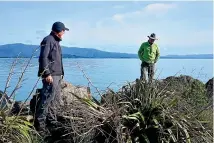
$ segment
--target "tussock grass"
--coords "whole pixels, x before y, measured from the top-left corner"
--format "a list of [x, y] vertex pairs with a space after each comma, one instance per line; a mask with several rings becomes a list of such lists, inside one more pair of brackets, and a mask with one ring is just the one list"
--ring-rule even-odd
[[5, 115], [5, 114], [2, 110], [0, 113], [0, 138], [1, 136], [0, 140], [1, 142], [22, 143], [36, 143], [35, 137], [36, 133], [32, 126], [32, 124], [25, 119], [27, 118], [20, 116], [11, 116]]
[[[181, 91], [169, 90], [171, 85], [166, 83], [164, 87], [158, 83], [148, 84], [141, 81], [137, 80], [135, 84], [129, 84], [123, 87], [118, 93], [111, 90], [103, 96], [101, 103], [95, 99], [80, 98], [73, 93], [76, 97], [77, 101], [69, 105], [65, 105], [63, 111], [58, 112], [58, 115], [66, 117], [67, 122], [63, 122], [64, 126], [61, 127], [67, 129], [66, 136], [63, 137], [67, 139], [67, 142], [110, 143], [159, 143], [171, 143], [176, 142], [185, 143], [198, 143], [204, 142], [209, 143], [213, 142], [212, 129], [212, 121], [209, 115], [212, 111], [210, 104], [204, 94], [203, 87], [201, 84], [196, 81], [192, 82]], [[177, 82], [172, 85], [176, 87]]]

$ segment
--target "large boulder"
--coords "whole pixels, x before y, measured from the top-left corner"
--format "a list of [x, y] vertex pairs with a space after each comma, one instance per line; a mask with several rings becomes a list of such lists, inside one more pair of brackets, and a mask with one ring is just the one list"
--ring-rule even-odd
[[[128, 92], [131, 90], [140, 89], [136, 87], [136, 86], [140, 85], [135, 83], [138, 83], [143, 84], [143, 87], [148, 88], [152, 87], [152, 90], [154, 87], [155, 92], [159, 93], [162, 92], [167, 96], [172, 94], [176, 96], [181, 97], [187, 100], [191, 103], [199, 108], [204, 105], [209, 101], [207, 97], [205, 85], [203, 82], [190, 76], [186, 75], [181, 75], [177, 76], [171, 76], [164, 79], [158, 80], [154, 80], [151, 84], [147, 83], [144, 82], [138, 79], [134, 82], [122, 87], [121, 91]], [[209, 88], [210, 90], [211, 92], [211, 88]], [[208, 84], [207, 83], [207, 88], [208, 86]], [[145, 91], [140, 90], [143, 92]], [[209, 84], [209, 85], [213, 85], [211, 84]], [[104, 97], [107, 98], [109, 97]]]
[[[63, 80], [61, 83], [62, 91], [62, 98], [61, 96], [60, 101], [56, 102], [61, 104], [63, 104], [61, 105], [72, 103], [75, 99], [76, 101], [76, 97], [72, 94], [74, 94], [79, 97], [83, 98], [84, 97], [89, 97], [90, 95], [90, 89], [88, 87], [80, 86], [76, 86], [68, 82]], [[30, 108], [31, 114], [34, 114], [36, 110], [37, 109], [41, 98], [40, 95], [41, 97], [40, 91], [41, 93], [41, 89], [37, 89], [36, 92], [36, 93], [33, 97], [30, 102]]]
[[89, 87], [81, 86], [76, 86], [71, 83], [64, 81], [62, 81], [62, 94], [63, 102], [67, 102], [65, 103], [68, 104], [74, 101], [75, 99], [76, 101], [76, 97], [72, 94], [74, 94], [79, 97], [81, 98], [85, 97], [89, 97], [91, 96], [90, 93], [90, 89]]
[[185, 91], [192, 89], [197, 90], [201, 90], [201, 91], [205, 89], [205, 87], [204, 83], [199, 80], [187, 75], [181, 75], [179, 76], [170, 76], [165, 79], [163, 79], [159, 81], [158, 82], [158, 87], [161, 89], [165, 89], [169, 91], [173, 91], [174, 92], [183, 94], [183, 92], [187, 92]]
[[132, 82], [128, 85], [123, 86], [121, 90], [120, 88], [120, 91], [126, 90], [137, 85], [136, 83], [139, 82], [141, 82], [146, 85], [155, 87], [161, 90], [165, 89], [163, 90], [167, 91], [176, 92], [182, 93], [188, 89], [191, 88], [198, 89], [196, 88], [200, 87], [205, 89], [205, 87], [204, 83], [199, 80], [187, 75], [181, 75], [179, 76], [170, 76], [164, 79], [154, 80], [152, 84], [146, 83], [145, 83], [139, 79], [136, 79], [136, 81]]
[[[71, 103], [76, 102], [76, 97], [72, 94], [74, 94], [79, 97], [86, 97], [90, 96], [90, 90], [88, 87], [80, 86], [76, 86], [66, 81], [62, 81], [61, 85], [62, 89], [62, 97], [59, 99], [62, 100], [54, 103], [57, 104], [59, 103], [61, 105], [56, 105], [56, 107], [54, 112], [57, 113], [54, 115], [54, 119], [53, 117], [48, 115], [47, 117], [48, 117], [46, 121], [46, 129], [43, 130], [48, 130], [48, 132], [46, 132], [50, 135], [45, 139], [47, 143], [57, 142], [59, 140], [64, 143], [67, 143], [66, 139], [66, 136], [62, 136], [66, 134], [69, 136], [71, 135], [67, 132], [65, 125], [66, 122], [70, 122], [70, 119], [67, 119], [64, 115], [65, 110], [71, 110], [67, 108], [64, 108]], [[38, 108], [39, 103], [41, 98], [41, 89], [37, 89], [36, 92], [36, 93], [33, 97], [30, 102], [30, 107], [31, 115], [34, 116], [35, 112]], [[73, 141], [69, 140], [69, 143]]]
[[174, 81], [186, 84], [190, 84], [195, 81], [196, 81], [196, 80], [200, 82], [199, 80], [193, 78], [193, 77], [186, 75], [182, 75], [178, 76], [171, 76], [167, 77], [164, 81], [170, 82]]

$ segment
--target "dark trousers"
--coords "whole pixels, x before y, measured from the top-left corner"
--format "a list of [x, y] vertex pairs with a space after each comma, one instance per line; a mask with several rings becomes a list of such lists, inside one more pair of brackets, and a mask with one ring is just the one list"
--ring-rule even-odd
[[154, 75], [155, 71], [154, 73], [155, 68], [155, 64], [151, 63], [143, 62], [141, 64], [141, 77], [140, 78], [145, 81], [146, 81], [146, 75], [148, 71], [148, 74], [149, 82], [153, 82], [152, 81], [154, 77]]
[[53, 80], [53, 83], [50, 84], [45, 81], [45, 79], [42, 80], [43, 85], [40, 95], [41, 93], [41, 99], [39, 103], [38, 108], [35, 115], [35, 126], [39, 128], [44, 128], [45, 126], [46, 119], [48, 115], [52, 114], [52, 116], [54, 112], [58, 106], [61, 99], [61, 76], [52, 76]]

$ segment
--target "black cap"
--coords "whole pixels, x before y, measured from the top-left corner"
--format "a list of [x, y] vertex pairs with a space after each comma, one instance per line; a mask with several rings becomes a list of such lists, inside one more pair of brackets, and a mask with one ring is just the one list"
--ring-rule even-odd
[[55, 22], [52, 26], [52, 31], [59, 33], [60, 32], [64, 30], [69, 31], [69, 29], [65, 27], [65, 25], [61, 22]]

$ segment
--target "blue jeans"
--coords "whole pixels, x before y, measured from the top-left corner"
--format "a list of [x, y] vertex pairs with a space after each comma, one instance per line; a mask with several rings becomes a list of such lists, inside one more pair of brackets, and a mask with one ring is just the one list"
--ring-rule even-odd
[[54, 110], [55, 112], [58, 104], [59, 105], [60, 104], [56, 101], [60, 101], [61, 97], [61, 76], [52, 76], [53, 80], [53, 83], [50, 84], [45, 81], [45, 79], [42, 80], [43, 85], [40, 95], [41, 93], [41, 99], [39, 103], [38, 108], [35, 115], [35, 121], [37, 125], [35, 126], [44, 127], [45, 125], [47, 116], [50, 114], [52, 115], [54, 114]]

